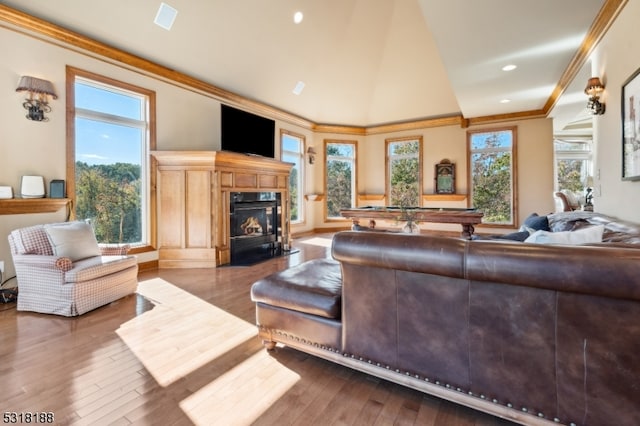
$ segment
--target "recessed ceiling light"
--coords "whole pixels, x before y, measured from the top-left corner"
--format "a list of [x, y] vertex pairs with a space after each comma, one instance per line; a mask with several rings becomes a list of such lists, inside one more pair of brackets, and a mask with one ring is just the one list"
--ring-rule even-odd
[[299, 11], [296, 11], [293, 18], [295, 24], [297, 24], [301, 23], [304, 17], [303, 13]]
[[174, 22], [177, 15], [178, 11], [174, 8], [165, 3], [161, 3], [154, 21], [155, 24], [167, 30], [170, 30]]
[[511, 100], [509, 99], [504, 99], [500, 100], [500, 104], [501, 103], [505, 104], [511, 102]]
[[305, 86], [305, 83], [301, 81], [298, 81], [294, 89], [293, 88], [293, 93], [296, 95], [300, 95], [302, 92]]
[[509, 65], [505, 65], [502, 69], [504, 71], [511, 71], [517, 68], [517, 66], [513, 64], [507, 64]]

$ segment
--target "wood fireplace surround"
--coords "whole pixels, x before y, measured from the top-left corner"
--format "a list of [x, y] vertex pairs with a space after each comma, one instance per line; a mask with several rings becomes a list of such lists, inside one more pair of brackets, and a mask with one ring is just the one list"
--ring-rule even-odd
[[292, 164], [265, 157], [222, 151], [152, 151], [151, 155], [156, 163], [156, 184], [159, 268], [185, 268], [214, 267], [231, 263], [231, 240], [232, 232], [230, 220], [231, 201], [236, 193], [275, 193], [281, 201], [281, 212], [277, 226], [280, 230], [277, 244], [287, 251], [290, 247], [290, 210], [288, 184]]

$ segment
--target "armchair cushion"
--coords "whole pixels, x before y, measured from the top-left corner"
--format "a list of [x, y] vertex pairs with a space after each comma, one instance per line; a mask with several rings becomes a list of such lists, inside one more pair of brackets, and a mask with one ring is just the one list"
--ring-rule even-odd
[[73, 264], [73, 268], [65, 272], [64, 281], [68, 283], [82, 282], [101, 278], [132, 267], [136, 267], [137, 263], [136, 258], [132, 256], [98, 256], [77, 261]]
[[66, 222], [62, 223], [50, 224], [44, 225], [44, 229], [47, 235], [52, 248], [53, 254], [60, 257], [66, 257], [73, 261], [101, 255], [101, 251], [99, 247], [91, 226], [83, 222]]

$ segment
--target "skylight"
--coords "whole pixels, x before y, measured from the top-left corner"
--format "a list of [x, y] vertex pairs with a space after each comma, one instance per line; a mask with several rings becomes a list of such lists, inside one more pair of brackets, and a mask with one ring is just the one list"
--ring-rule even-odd
[[293, 93], [296, 95], [300, 95], [302, 92], [305, 86], [305, 83], [301, 81], [298, 81], [294, 89], [293, 88]]
[[170, 30], [175, 21], [178, 11], [174, 8], [163, 2], [161, 3], [153, 23], [167, 30]]

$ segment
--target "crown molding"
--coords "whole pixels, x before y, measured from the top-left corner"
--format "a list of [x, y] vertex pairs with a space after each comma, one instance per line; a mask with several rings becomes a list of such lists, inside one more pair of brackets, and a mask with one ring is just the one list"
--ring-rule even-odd
[[33, 36], [44, 41], [99, 59], [108, 59], [110, 63], [121, 66], [123, 63], [127, 69], [133, 68], [137, 71], [154, 78], [205, 94], [217, 100], [236, 106], [240, 106], [250, 111], [306, 128], [311, 128], [314, 123], [303, 118], [260, 102], [246, 98], [211, 84], [130, 53], [57, 25], [4, 5], [0, 5], [0, 20], [29, 33]]
[[151, 77], [210, 96], [215, 99], [252, 112], [317, 132], [356, 135], [362, 136], [444, 126], [459, 125], [463, 128], [490, 123], [528, 119], [545, 118], [584, 64], [598, 43], [610, 27], [629, 0], [606, 0], [586, 35], [580, 47], [570, 62], [543, 108], [539, 110], [466, 118], [461, 115], [429, 118], [403, 122], [366, 126], [356, 126], [321, 124], [257, 101], [242, 96], [122, 50], [57, 25], [4, 5], [0, 5], [0, 20], [29, 33], [35, 37], [98, 59], [108, 59], [110, 63], [130, 69], [132, 68]]
[[606, 33], [617, 17], [626, 5], [629, 0], [607, 0], [600, 10], [594, 21], [588, 31], [581, 45], [567, 67], [542, 110], [547, 114], [551, 111], [561, 96], [586, 62], [589, 56]]

